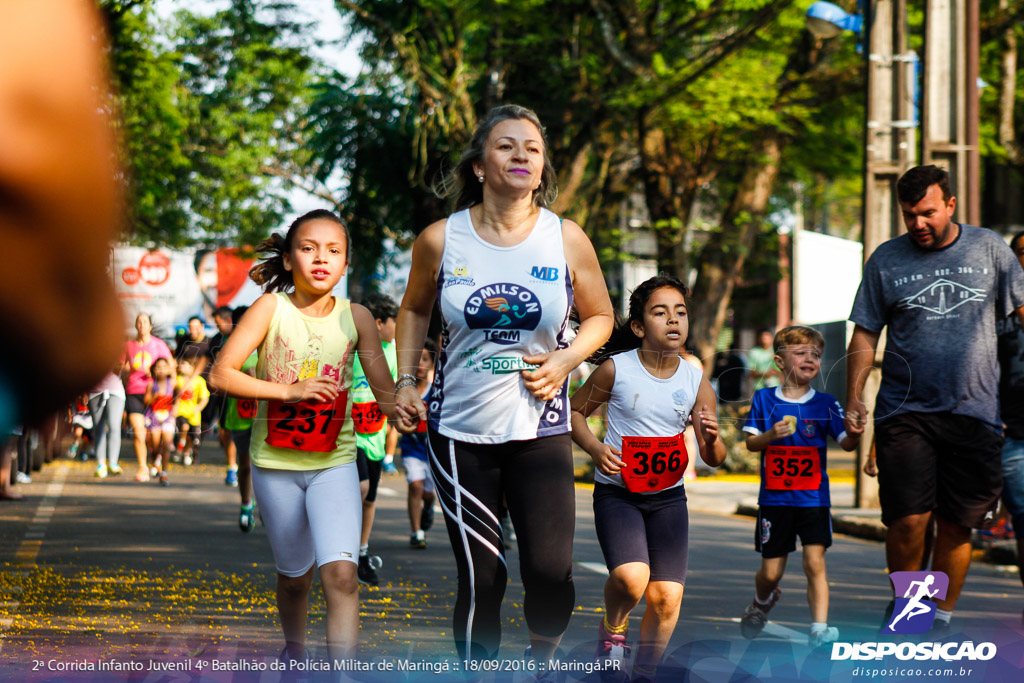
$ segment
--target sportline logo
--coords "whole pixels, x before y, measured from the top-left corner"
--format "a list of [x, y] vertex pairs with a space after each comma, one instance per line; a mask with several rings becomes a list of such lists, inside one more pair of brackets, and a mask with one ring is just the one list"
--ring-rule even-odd
[[537, 368], [537, 365], [525, 363], [521, 357], [511, 356], [497, 356], [483, 359], [480, 364], [482, 370], [490, 370], [491, 374], [506, 374], [518, 372], [525, 370], [533, 370]]
[[927, 632], [933, 625], [936, 608], [935, 599], [945, 599], [948, 588], [948, 576], [942, 572], [907, 571], [890, 573], [896, 597], [895, 604], [889, 623], [880, 632], [890, 634], [921, 634]]
[[888, 656], [894, 656], [900, 660], [913, 660], [924, 661], [931, 660], [956, 661], [960, 660], [977, 661], [985, 661], [993, 659], [997, 653], [996, 644], [989, 642], [983, 642], [976, 645], [971, 641], [964, 642], [936, 642], [906, 643], [882, 642], [837, 642], [832, 645], [831, 660], [879, 660]]

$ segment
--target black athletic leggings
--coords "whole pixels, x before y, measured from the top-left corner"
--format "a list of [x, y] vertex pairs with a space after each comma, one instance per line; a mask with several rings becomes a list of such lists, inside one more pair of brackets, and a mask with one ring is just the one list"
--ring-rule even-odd
[[458, 567], [458, 591], [454, 614], [454, 639], [460, 658], [483, 659], [497, 657], [501, 637], [500, 610], [508, 575], [499, 516], [504, 496], [516, 532], [520, 558], [520, 571], [525, 590], [524, 616], [531, 631], [548, 638], [564, 633], [573, 609], [575, 596], [572, 575], [572, 550], [575, 516], [575, 503], [571, 443], [569, 434], [498, 444], [474, 444], [452, 440], [430, 430], [431, 469]]

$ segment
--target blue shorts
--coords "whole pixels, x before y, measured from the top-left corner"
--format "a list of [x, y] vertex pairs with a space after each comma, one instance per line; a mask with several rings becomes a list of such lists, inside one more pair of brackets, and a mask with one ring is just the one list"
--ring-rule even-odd
[[609, 572], [622, 564], [639, 561], [650, 567], [650, 581], [669, 581], [685, 584], [688, 560], [688, 515], [685, 490], [680, 486], [653, 494], [633, 493], [618, 485], [597, 483], [594, 490], [595, 527]]
[[1008, 512], [1011, 516], [1014, 530], [1016, 534], [1024, 534], [1024, 440], [1007, 437], [1004, 442], [1002, 449], [1002, 467], [1004, 482], [1002, 498]]

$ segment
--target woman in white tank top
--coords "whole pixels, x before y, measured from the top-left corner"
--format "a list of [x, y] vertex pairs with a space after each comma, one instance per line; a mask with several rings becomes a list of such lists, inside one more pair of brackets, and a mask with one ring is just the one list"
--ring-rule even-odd
[[[578, 224], [562, 220], [545, 208], [556, 197], [556, 184], [540, 122], [532, 111], [514, 105], [491, 110], [444, 186], [444, 195], [457, 197], [457, 213], [426, 228], [414, 244], [411, 274], [398, 318], [397, 341], [400, 378], [396, 400], [400, 413], [428, 421], [431, 467], [459, 570], [454, 622], [455, 641], [461, 657], [487, 658], [496, 656], [500, 642], [500, 605], [508, 578], [499, 516], [504, 497], [518, 538], [526, 597], [524, 611], [531, 634], [530, 654], [545, 661], [554, 653], [575, 604], [571, 576], [574, 498], [567, 387], [568, 374], [605, 342], [612, 329], [612, 308], [593, 247]], [[414, 375], [435, 300], [442, 316], [442, 340], [429, 407], [424, 405], [416, 391]], [[574, 339], [570, 340], [568, 317], [574, 304], [582, 321]]]

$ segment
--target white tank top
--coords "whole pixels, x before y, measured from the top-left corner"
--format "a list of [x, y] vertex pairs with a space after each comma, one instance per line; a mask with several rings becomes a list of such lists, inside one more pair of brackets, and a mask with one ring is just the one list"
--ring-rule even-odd
[[450, 438], [471, 443], [499, 443], [569, 433], [567, 381], [554, 400], [539, 402], [525, 387], [519, 371], [530, 368], [521, 358], [568, 347], [568, 314], [574, 297], [563, 246], [560, 218], [543, 207], [530, 234], [518, 246], [502, 247], [487, 243], [477, 234], [467, 209], [451, 215], [446, 222], [444, 248], [437, 283], [442, 323], [442, 348], [439, 354], [429, 411], [429, 427]]
[[[615, 377], [607, 407], [605, 444], [621, 449], [623, 436], [644, 437], [669, 437], [677, 435], [685, 430], [688, 418], [694, 406], [703, 373], [680, 358], [676, 372], [668, 379], [660, 379], [650, 374], [639, 360], [637, 349], [612, 356], [615, 369]], [[624, 486], [621, 474], [611, 476], [595, 471], [595, 482]], [[699, 453], [688, 453], [690, 460], [698, 457]], [[671, 488], [683, 485], [681, 480]]]

